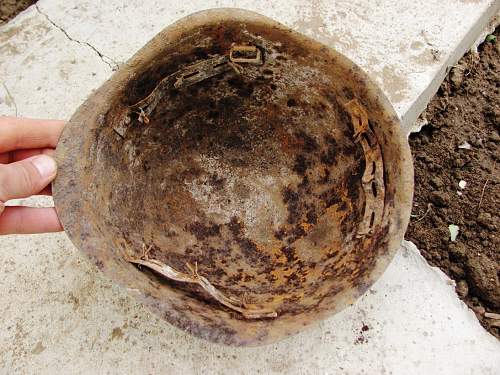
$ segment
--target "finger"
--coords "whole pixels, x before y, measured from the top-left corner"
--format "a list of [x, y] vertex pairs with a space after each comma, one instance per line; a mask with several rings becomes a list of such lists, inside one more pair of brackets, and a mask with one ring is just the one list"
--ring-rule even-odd
[[57, 144], [65, 124], [65, 122], [56, 120], [40, 120], [0, 116], [0, 153], [20, 149], [45, 148], [55, 148]]
[[40, 155], [9, 164], [0, 165], [0, 201], [6, 202], [11, 199], [22, 198], [31, 196], [40, 192], [55, 178], [57, 171], [57, 166], [54, 159], [46, 155]]
[[[0, 154], [0, 164], [7, 164], [18, 161], [22, 160], [38, 155], [42, 154], [52, 156], [55, 154], [55, 149], [46, 148], [44, 149], [38, 149], [20, 150], [12, 151], [9, 153]], [[52, 191], [51, 184], [48, 185], [41, 191], [35, 194], [37, 195], [52, 196]]]
[[52, 186], [53, 185], [49, 184], [39, 192], [31, 195], [44, 196], [52, 196]]
[[55, 155], [55, 150], [51, 148], [40, 148], [38, 149], [26, 149], [16, 150], [0, 154], [0, 164], [6, 164], [22, 160], [38, 155], [43, 154], [51, 156]]
[[6, 207], [0, 217], [0, 235], [9, 234], [29, 234], [55, 232], [62, 231], [63, 229], [56, 212], [55, 208], [41, 208], [21, 207], [15, 206], [13, 207]]

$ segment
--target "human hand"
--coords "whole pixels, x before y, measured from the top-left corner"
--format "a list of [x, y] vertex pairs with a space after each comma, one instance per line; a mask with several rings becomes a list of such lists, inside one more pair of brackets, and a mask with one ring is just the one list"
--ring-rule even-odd
[[61, 231], [62, 228], [54, 208], [37, 208], [17, 206], [5, 206], [5, 202], [12, 199], [24, 198], [34, 195], [51, 195], [50, 182], [55, 178], [57, 171], [57, 166], [55, 161], [52, 157], [65, 123], [61, 121], [51, 120], [37, 120], [0, 116], [0, 234], [25, 234]]

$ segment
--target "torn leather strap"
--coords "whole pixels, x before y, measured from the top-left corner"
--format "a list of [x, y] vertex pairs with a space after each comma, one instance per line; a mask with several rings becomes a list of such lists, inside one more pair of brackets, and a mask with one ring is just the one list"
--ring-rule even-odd
[[374, 227], [380, 224], [383, 216], [385, 200], [384, 168], [382, 154], [380, 146], [374, 133], [370, 127], [367, 111], [356, 98], [346, 104], [345, 106], [350, 115], [354, 130], [354, 136], [355, 142], [360, 143], [363, 149], [365, 160], [365, 170], [362, 177], [362, 186], [365, 196], [365, 205], [363, 219], [360, 225], [357, 233], [357, 237], [361, 237], [372, 233]]

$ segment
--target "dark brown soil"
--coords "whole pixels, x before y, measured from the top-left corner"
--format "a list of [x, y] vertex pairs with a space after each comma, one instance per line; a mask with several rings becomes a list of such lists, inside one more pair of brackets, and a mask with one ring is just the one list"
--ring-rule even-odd
[[[413, 212], [406, 238], [414, 242], [431, 265], [438, 266], [457, 283], [456, 292], [475, 312], [482, 325], [500, 339], [499, 321], [486, 317], [485, 312], [500, 313], [500, 236], [499, 232], [500, 194], [499, 162], [500, 156], [499, 142], [500, 110], [499, 42], [490, 40], [479, 47], [479, 55], [468, 53], [452, 70], [429, 105], [424, 115], [429, 122], [420, 132], [412, 135], [410, 141], [415, 163], [415, 194]], [[452, 223], [459, 227], [459, 234], [455, 241], [451, 241], [449, 227]], [[461, 179], [467, 183], [464, 189], [458, 187]], [[460, 148], [466, 141], [471, 149]], [[498, 28], [494, 35], [500, 34]]]
[[27, 8], [38, 0], [0, 0], [0, 24], [8, 21], [13, 18], [19, 13]]

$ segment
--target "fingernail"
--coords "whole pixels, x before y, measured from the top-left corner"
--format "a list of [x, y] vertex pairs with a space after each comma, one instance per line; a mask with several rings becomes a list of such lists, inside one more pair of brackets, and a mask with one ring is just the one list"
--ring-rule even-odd
[[51, 177], [56, 174], [57, 167], [56, 163], [54, 159], [46, 155], [41, 155], [34, 157], [31, 161], [32, 163], [38, 171], [41, 176], [45, 178], [50, 177]]

